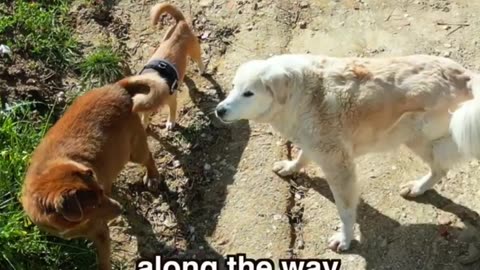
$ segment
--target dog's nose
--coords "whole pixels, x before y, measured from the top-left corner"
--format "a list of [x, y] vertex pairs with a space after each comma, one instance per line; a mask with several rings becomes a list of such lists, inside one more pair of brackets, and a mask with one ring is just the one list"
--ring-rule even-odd
[[218, 117], [223, 117], [227, 111], [228, 110], [223, 107], [217, 107], [216, 109], [216, 113]]

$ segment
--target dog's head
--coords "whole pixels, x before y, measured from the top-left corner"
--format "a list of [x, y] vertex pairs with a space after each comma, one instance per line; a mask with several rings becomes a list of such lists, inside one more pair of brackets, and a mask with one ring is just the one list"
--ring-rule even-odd
[[287, 69], [280, 65], [274, 65], [266, 60], [252, 60], [241, 65], [236, 72], [233, 82], [233, 88], [227, 97], [216, 106], [216, 116], [223, 121], [228, 122], [244, 119], [258, 121], [267, 121], [275, 112], [275, 108], [283, 105], [287, 102], [289, 89], [292, 83], [292, 75]]
[[[73, 161], [61, 161], [50, 164], [47, 169], [28, 182], [27, 192], [23, 194], [22, 202], [25, 209], [34, 222], [39, 221], [39, 223], [55, 223], [53, 224], [41, 224], [60, 230], [70, 228], [85, 221], [93, 219], [98, 220], [108, 221], [116, 217], [121, 214], [122, 208], [119, 203], [105, 195], [103, 190], [99, 185], [93, 170], [83, 165]], [[37, 207], [30, 207], [33, 203]]]

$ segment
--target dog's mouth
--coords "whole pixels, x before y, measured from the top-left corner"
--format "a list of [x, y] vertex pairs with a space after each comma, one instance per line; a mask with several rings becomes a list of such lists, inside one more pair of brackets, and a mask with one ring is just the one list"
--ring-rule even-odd
[[221, 117], [220, 117], [216, 114], [215, 113], [216, 118], [221, 122], [225, 124], [231, 124], [235, 122], [233, 119], [233, 121], [229, 121], [224, 119]]

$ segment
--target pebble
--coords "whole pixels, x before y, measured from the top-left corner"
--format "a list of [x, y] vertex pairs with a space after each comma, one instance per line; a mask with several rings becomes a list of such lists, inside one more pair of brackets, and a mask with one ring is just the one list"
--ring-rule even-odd
[[453, 223], [454, 221], [454, 217], [452, 215], [444, 213], [442, 213], [437, 219], [438, 224], [443, 225], [449, 225]]
[[179, 160], [174, 160], [173, 163], [173, 167], [176, 168], [180, 167], [181, 164]]
[[309, 7], [310, 6], [308, 2], [304, 1], [303, 0], [300, 4], [300, 8], [304, 9]]
[[201, 39], [204, 40], [208, 39], [211, 33], [211, 31], [206, 31], [201, 35]]
[[204, 170], [208, 170], [207, 171], [211, 169], [211, 165], [207, 163], [205, 163], [204, 166]]
[[300, 22], [299, 25], [300, 29], [306, 29], [307, 25], [308, 24], [304, 21]]
[[31, 78], [29, 78], [28, 80], [27, 78], [26, 84], [36, 84], [36, 80]]
[[451, 44], [447, 43], [446, 44], [445, 42], [444, 47], [449, 48], [453, 47], [452, 46]]
[[451, 51], [445, 51], [443, 54], [444, 57], [450, 57], [451, 55]]
[[200, 1], [199, 5], [202, 7], [208, 7], [212, 5], [213, 1], [214, 0], [202, 0], [204, 1]]
[[302, 240], [298, 240], [297, 243], [297, 248], [299, 249], [303, 249], [305, 245], [304, 241]]

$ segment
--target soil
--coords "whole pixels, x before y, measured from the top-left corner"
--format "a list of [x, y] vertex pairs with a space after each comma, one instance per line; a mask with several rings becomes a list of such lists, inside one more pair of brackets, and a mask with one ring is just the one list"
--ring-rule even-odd
[[[479, 162], [473, 161], [455, 168], [435, 188], [416, 200], [406, 200], [399, 196], [399, 185], [427, 174], [425, 164], [406, 149], [368, 155], [358, 159], [357, 174], [362, 186], [362, 202], [359, 207], [355, 242], [350, 251], [340, 255], [327, 249], [327, 240], [338, 227], [339, 220], [332, 196], [318, 166], [310, 165], [303, 173], [283, 180], [271, 171], [274, 161], [294, 156], [298, 150], [265, 125], [245, 122], [226, 125], [218, 122], [212, 114], [214, 107], [228, 92], [235, 69], [244, 61], [284, 53], [307, 53], [337, 56], [363, 56], [374, 57], [423, 53], [450, 57], [472, 69], [479, 69], [480, 23], [480, 1], [427, 0], [411, 1], [353, 0], [283, 1], [265, 0], [171, 1], [189, 17], [202, 43], [203, 55], [209, 75], [200, 76], [195, 65], [190, 65], [180, 96], [178, 126], [172, 131], [164, 130], [165, 114], [156, 114], [151, 128], [149, 142], [159, 168], [172, 193], [168, 194], [153, 193], [142, 187], [141, 180], [144, 171], [137, 165], [128, 165], [116, 183], [115, 197], [126, 207], [126, 214], [112, 224], [113, 254], [115, 261], [131, 270], [138, 259], [151, 257], [157, 254], [171, 258], [221, 259], [227, 254], [245, 253], [251, 258], [269, 258], [276, 262], [281, 258], [340, 258], [343, 270], [384, 269], [480, 269], [480, 233], [480, 201]], [[126, 63], [134, 74], [144, 65], [161, 39], [171, 21], [166, 17], [161, 29], [151, 27], [148, 20], [149, 8], [158, 1], [122, 0], [108, 3], [108, 8], [100, 11], [81, 4], [75, 5], [71, 12], [76, 15], [78, 36], [89, 50], [107, 39], [126, 55]]]

